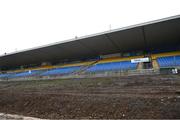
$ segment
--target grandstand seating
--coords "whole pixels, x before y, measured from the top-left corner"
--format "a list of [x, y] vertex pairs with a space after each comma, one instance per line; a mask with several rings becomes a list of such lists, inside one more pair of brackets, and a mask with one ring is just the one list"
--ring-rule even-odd
[[[5, 74], [0, 74], [0, 79], [11, 78], [21, 78], [26, 77], [41, 76], [53, 76], [70, 74], [74, 74], [87, 73], [95, 72], [114, 71], [120, 71], [133, 70], [138, 69], [138, 63], [131, 63], [131, 61], [129, 60], [139, 57], [144, 57], [142, 56], [133, 56], [135, 57], [117, 58], [109, 58], [100, 60], [83, 62], [79, 63], [64, 64], [60, 66], [51, 66], [51, 68], [44, 69], [40, 69], [30, 70], [14, 72], [9, 72]], [[161, 57], [160, 54], [157, 54], [153, 57], [156, 59], [153, 59], [153, 68], [155, 65], [158, 70], [159, 66], [161, 68], [166, 68], [171, 67], [180, 66], [180, 56], [177, 51], [176, 53], [171, 53], [165, 54], [163, 53]]]
[[14, 74], [13, 74], [10, 76], [8, 77], [12, 78], [23, 77], [29, 77], [37, 75], [40, 73], [42, 73], [42, 70], [32, 70], [34, 71], [29, 71], [31, 72], [27, 71], [18, 73]]
[[80, 70], [80, 66], [76, 66], [74, 67], [70, 67], [58, 68], [52, 69], [45, 72], [40, 75], [42, 76], [55, 75], [60, 75], [64, 74], [73, 73], [75, 71]]
[[11, 74], [0, 74], [0, 79], [6, 78]]
[[138, 64], [132, 63], [129, 61], [122, 61], [120, 62], [115, 62], [105, 63], [97, 64], [92, 67], [90, 67], [87, 71], [87, 72], [91, 72], [106, 71], [110, 71], [123, 70], [136, 69], [137, 65]]
[[162, 68], [163, 67], [169, 67], [180, 66], [180, 56], [168, 56], [166, 57], [161, 57], [157, 58], [157, 62], [158, 62], [160, 67]]

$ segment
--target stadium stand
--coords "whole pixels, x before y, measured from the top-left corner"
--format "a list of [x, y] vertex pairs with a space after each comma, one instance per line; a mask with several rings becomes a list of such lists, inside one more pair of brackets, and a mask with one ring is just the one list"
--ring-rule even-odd
[[175, 17], [134, 26], [121, 29], [113, 30], [80, 38], [77, 38], [73, 40], [53, 44], [34, 49], [28, 50], [23, 51], [2, 56], [0, 56], [0, 79], [10, 79], [29, 78], [38, 77], [36, 78], [51, 77], [60, 77], [68, 75], [76, 76], [76, 77], [87, 74], [88, 75], [93, 75], [97, 73], [123, 73], [138, 72], [142, 73], [152, 71], [158, 71], [158, 72], [162, 69], [170, 69], [169, 71], [180, 68], [180, 46], [179, 33], [175, 31], [180, 27], [180, 16], [175, 16]]
[[[123, 71], [132, 70], [143, 69], [143, 64], [141, 63], [131, 63], [131, 59], [141, 58], [144, 56], [131, 56], [129, 57], [116, 57], [103, 59], [99, 60], [99, 59], [93, 61], [89, 61], [76, 63], [65, 64], [52, 66], [45, 68], [39, 67], [31, 69], [29, 68], [23, 70], [25, 71], [18, 72], [20, 71], [14, 72], [3, 74], [0, 74], [0, 79], [13, 79], [20, 78], [33, 77], [42, 76], [40, 77], [47, 76], [59, 76], [71, 74], [91, 73], [113, 71]], [[155, 69], [162, 68], [175, 67], [180, 66], [180, 57], [179, 52], [168, 52], [166, 53], [160, 53], [152, 54], [152, 58], [155, 58], [152, 60], [153, 68]], [[171, 55], [177, 55], [175, 56], [169, 56]]]

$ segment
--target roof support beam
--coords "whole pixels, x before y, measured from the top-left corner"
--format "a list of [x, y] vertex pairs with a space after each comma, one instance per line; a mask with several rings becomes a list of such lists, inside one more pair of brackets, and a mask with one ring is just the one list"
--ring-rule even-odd
[[[60, 46], [56, 46], [58, 49], [65, 50], [65, 49], [64, 48]], [[70, 54], [74, 54], [71, 50], [67, 49], [66, 50], [66, 51], [70, 53]]]
[[110, 39], [109, 35], [105, 34], [104, 34], [107, 39], [108, 40], [109, 40], [114, 47], [119, 51], [121, 50], [119, 48], [114, 41]]
[[89, 52], [90, 50], [92, 54], [97, 54], [99, 53], [95, 50], [91, 48], [83, 43], [79, 41], [78, 41], [80, 44], [88, 49], [89, 49]]
[[148, 51], [148, 47], [146, 38], [144, 26], [141, 27], [143, 37], [144, 45], [144, 49], [146, 53]]

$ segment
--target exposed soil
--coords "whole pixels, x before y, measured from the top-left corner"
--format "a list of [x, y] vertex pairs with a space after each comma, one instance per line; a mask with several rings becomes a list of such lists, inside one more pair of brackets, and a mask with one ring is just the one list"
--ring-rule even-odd
[[28, 81], [0, 82], [0, 112], [2, 113], [17, 114], [21, 115], [34, 117], [51, 119], [70, 118], [109, 118], [113, 119], [118, 118], [149, 119], [147, 118], [170, 119], [175, 119], [180, 118], [180, 75], [157, 75], [155, 76], [138, 76], [115, 78], [108, 78], [86, 79], [53, 80], [35, 81]]

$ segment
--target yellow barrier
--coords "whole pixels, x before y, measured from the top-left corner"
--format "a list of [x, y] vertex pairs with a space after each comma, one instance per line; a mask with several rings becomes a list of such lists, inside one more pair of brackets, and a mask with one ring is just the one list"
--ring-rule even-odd
[[159, 57], [174, 56], [180, 55], [180, 51], [175, 51], [173, 52], [168, 52], [164, 53], [152, 54], [151, 57], [152, 55], [152, 59], [157, 59]]
[[111, 58], [107, 58], [99, 61], [97, 64], [99, 63], [103, 63], [114, 62], [126, 61], [130, 61], [131, 59], [142, 58], [145, 56], [133, 56], [131, 57], [126, 57], [122, 58], [122, 57]]
[[68, 67], [79, 66], [88, 65], [93, 63], [94, 62], [96, 61], [88, 61], [88, 62], [74, 63], [61, 65], [54, 66], [54, 68]]

